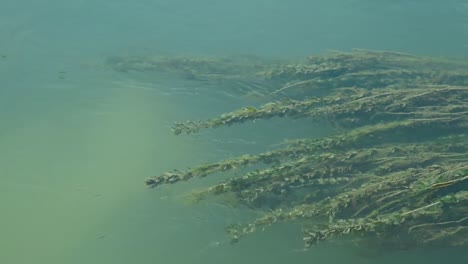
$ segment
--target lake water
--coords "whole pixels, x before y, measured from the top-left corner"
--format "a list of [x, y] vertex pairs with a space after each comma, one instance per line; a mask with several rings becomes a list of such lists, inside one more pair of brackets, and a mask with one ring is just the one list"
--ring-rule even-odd
[[[403, 51], [423, 55], [465, 57], [468, 52], [468, 0], [433, 1], [306, 0], [170, 1], [155, 0], [127, 1], [118, 0], [32, 1], [1, 0], [0, 7], [0, 263], [22, 264], [33, 263], [100, 263], [195, 263], [421, 263], [464, 262], [468, 258], [459, 251], [409, 252], [380, 256], [352, 252], [344, 248], [320, 247], [303, 253], [298, 227], [281, 226], [231, 245], [224, 231], [225, 224], [256, 216], [253, 212], [220, 204], [186, 205], [181, 197], [184, 192], [202, 184], [196, 182], [150, 190], [144, 187], [145, 178], [162, 172], [250, 152], [259, 152], [285, 135], [279, 133], [267, 138], [252, 131], [278, 127], [290, 123], [247, 125], [247, 132], [236, 134], [244, 128], [223, 129], [192, 136], [174, 136], [171, 131], [172, 122], [212, 117], [235, 109], [245, 104], [241, 99], [219, 94], [214, 95], [196, 84], [174, 78], [148, 78], [114, 71], [103, 62], [110, 56], [157, 54], [199, 54], [216, 56], [243, 54], [290, 57], [320, 54], [328, 50], [346, 50], [357, 48]], [[302, 129], [298, 134], [312, 133], [312, 129]]]

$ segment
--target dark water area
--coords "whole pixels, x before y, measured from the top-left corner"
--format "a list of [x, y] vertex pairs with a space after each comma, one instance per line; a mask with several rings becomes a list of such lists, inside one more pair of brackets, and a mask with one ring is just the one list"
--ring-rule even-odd
[[421, 55], [466, 58], [468, 53], [468, 0], [431, 1], [388, 1], [352, 0], [304, 1], [255, 0], [247, 1], [184, 0], [98, 1], [83, 0], [67, 1], [20, 1], [2, 0], [0, 7], [0, 178], [0, 263], [90, 263], [272, 263], [440, 263], [444, 262], [465, 263], [468, 259], [467, 250], [412, 251], [384, 254], [369, 251], [324, 245], [305, 252], [298, 236], [301, 227], [280, 225], [231, 246], [224, 230], [225, 225], [255, 218], [258, 214], [246, 209], [237, 209], [221, 204], [186, 205], [183, 193], [217, 179], [206, 179], [150, 190], [144, 187], [145, 178], [162, 172], [248, 153], [260, 153], [284, 138], [327, 135], [326, 128], [300, 127], [296, 120], [279, 120], [211, 130], [199, 135], [174, 136], [170, 129], [175, 121], [209, 118], [256, 102], [212, 92], [201, 85], [174, 78], [157, 78], [113, 71], [104, 62], [108, 56], [189, 54], [214, 56], [251, 55], [293, 58], [323, 53], [329, 50], [348, 50], [355, 48], [402, 51]]

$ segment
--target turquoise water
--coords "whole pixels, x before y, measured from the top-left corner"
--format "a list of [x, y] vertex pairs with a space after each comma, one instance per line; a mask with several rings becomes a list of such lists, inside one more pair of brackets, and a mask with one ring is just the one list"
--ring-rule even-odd
[[[457, 251], [425, 252], [406, 252], [385, 256], [358, 254], [344, 248], [323, 247], [302, 253], [302, 242], [297, 240], [298, 227], [281, 226], [231, 246], [224, 232], [225, 224], [254, 216], [252, 212], [232, 209], [221, 204], [185, 205], [181, 196], [184, 191], [196, 187], [200, 182], [165, 187], [155, 191], [144, 188], [145, 177], [166, 171], [262, 149], [268, 143], [277, 142], [277, 136], [265, 139], [261, 134], [249, 133], [242, 135], [212, 131], [200, 136], [175, 137], [169, 129], [174, 121], [211, 117], [238, 107], [241, 101], [219, 95], [214, 97], [181, 80], [142, 79], [112, 71], [102, 63], [107, 56], [142, 54], [206, 54], [213, 55], [250, 54], [274, 56], [302, 56], [321, 53], [327, 50], [358, 48], [395, 50], [425, 55], [466, 57], [468, 53], [468, 1], [396, 1], [338, 0], [327, 1], [279, 0], [223, 1], [208, 0], [138, 1], [17, 1], [1, 0], [0, 11], [0, 257], [0, 263], [221, 263], [301, 263], [313, 261], [320, 263], [438, 263], [444, 261], [462, 262], [468, 257]], [[324, 131], [314, 131], [318, 136]], [[312, 133], [307, 130], [298, 133]]]

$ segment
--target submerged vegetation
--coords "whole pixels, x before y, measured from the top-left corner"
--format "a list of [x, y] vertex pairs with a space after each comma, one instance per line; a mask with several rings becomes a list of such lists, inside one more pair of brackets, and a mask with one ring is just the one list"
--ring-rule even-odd
[[265, 211], [263, 216], [251, 222], [226, 227], [233, 242], [276, 223], [294, 221], [303, 224], [303, 241], [308, 248], [327, 240], [397, 248], [464, 246], [468, 244], [468, 130], [468, 62], [455, 60], [423, 57], [393, 52], [356, 50], [350, 53], [336, 52], [323, 56], [316, 56], [297, 61], [276, 60], [266, 61], [251, 57], [237, 59], [159, 58], [121, 58], [108, 61], [118, 70], [129, 71], [169, 72], [197, 80], [227, 84], [226, 89], [254, 80], [256, 85], [244, 85], [236, 93], [256, 92], [270, 98], [272, 102], [256, 107], [247, 107], [204, 121], [189, 121], [175, 124], [172, 131], [176, 134], [196, 133], [206, 129], [275, 117], [298, 118], [313, 125], [327, 123], [336, 132], [324, 138], [310, 138], [291, 140], [275, 150], [255, 155], [251, 154], [183, 170], [168, 172], [146, 179], [146, 186], [153, 187], [203, 177], [220, 172], [226, 172], [259, 164], [265, 164], [261, 169], [253, 169], [239, 177], [231, 178], [193, 194], [193, 200], [229, 197], [228, 201], [237, 206], [245, 205], [254, 210]]

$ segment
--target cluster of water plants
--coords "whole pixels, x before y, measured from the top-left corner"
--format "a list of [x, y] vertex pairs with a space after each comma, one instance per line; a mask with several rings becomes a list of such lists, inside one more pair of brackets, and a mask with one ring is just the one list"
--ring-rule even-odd
[[355, 50], [351, 52], [337, 52], [295, 60], [263, 60], [255, 57], [229, 58], [115, 58], [109, 62], [118, 70], [159, 71], [164, 70], [200, 81], [229, 84], [229, 88], [254, 80], [255, 85], [242, 85], [238, 93], [256, 92], [272, 100], [258, 107], [250, 106], [206, 120], [196, 120], [176, 123], [173, 128], [175, 135], [196, 133], [222, 126], [229, 126], [255, 120], [269, 120], [273, 117], [299, 119], [313, 126], [326, 124], [333, 129], [333, 133], [325, 137], [288, 140], [274, 150], [258, 154], [248, 154], [183, 170], [171, 171], [146, 179], [147, 187], [155, 187], [232, 171], [242, 168], [243, 175], [222, 180], [217, 184], [193, 193], [193, 200], [223, 199], [235, 206], [245, 206], [263, 213], [257, 220], [225, 227], [233, 242], [281, 222], [301, 223], [303, 227], [303, 240], [307, 248], [326, 241], [369, 245], [388, 248], [459, 247], [468, 245], [468, 113], [468, 61], [418, 56], [394, 52]]

